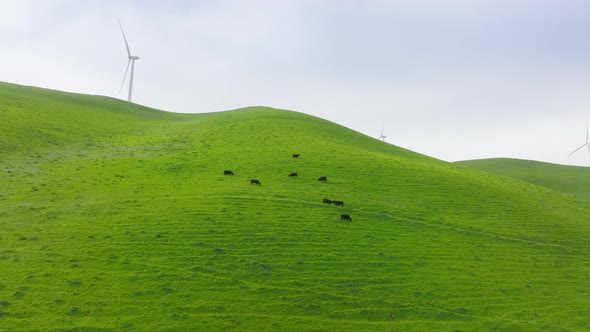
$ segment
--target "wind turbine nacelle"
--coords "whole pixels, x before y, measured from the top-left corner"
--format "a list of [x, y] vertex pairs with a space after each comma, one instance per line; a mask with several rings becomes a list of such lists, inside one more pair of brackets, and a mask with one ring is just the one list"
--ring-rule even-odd
[[136, 56], [129, 56], [128, 58], [131, 60], [136, 60], [141, 58], [137, 56]]

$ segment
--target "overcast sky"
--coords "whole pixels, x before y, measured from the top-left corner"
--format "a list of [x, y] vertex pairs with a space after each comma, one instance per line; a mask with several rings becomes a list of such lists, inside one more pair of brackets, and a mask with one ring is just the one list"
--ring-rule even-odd
[[119, 91], [127, 63], [127, 55], [117, 19], [121, 20], [133, 55], [141, 56], [135, 65], [134, 102], [169, 111], [191, 113], [212, 112], [257, 105], [295, 110], [327, 119], [377, 138], [383, 127], [387, 142], [447, 161], [499, 157], [509, 157], [575, 165], [590, 166], [590, 156], [587, 149], [568, 157], [569, 153], [586, 142], [586, 130], [590, 112], [590, 0], [389, 0], [360, 1], [346, 0], [201, 0], [197, 1], [179, 0], [0, 0], [0, 81], [127, 99], [127, 86]]

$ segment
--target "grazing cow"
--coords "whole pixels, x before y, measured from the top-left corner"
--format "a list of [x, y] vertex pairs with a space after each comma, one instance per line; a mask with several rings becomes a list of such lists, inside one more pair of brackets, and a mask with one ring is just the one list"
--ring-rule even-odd
[[323, 198], [323, 204], [327, 204], [330, 205], [334, 202], [333, 201], [327, 198]]
[[298, 176], [296, 172], [293, 172], [289, 174], [288, 177], [297, 177]]
[[336, 206], [340, 206], [344, 207], [344, 202], [342, 201], [338, 201], [334, 200], [333, 202], [335, 205]]
[[234, 175], [234, 173], [230, 170], [224, 170], [224, 175]]
[[327, 177], [326, 176], [322, 176], [318, 178], [318, 181], [321, 181], [326, 182], [327, 181]]
[[293, 154], [292, 157], [295, 158], [299, 158], [300, 154]]
[[256, 179], [251, 179], [250, 182], [251, 186], [253, 184], [261, 185], [260, 181]]
[[340, 216], [341, 220], [347, 220], [352, 221], [352, 219], [349, 214], [341, 214]]

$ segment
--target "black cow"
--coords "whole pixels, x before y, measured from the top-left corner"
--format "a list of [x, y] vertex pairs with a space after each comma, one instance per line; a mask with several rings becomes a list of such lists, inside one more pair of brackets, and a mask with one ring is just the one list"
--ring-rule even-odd
[[340, 216], [341, 220], [347, 220], [352, 221], [352, 217], [351, 219], [350, 215], [346, 214], [341, 214]]
[[326, 176], [322, 176], [318, 178], [318, 181], [321, 181], [326, 182], [327, 181], [327, 177]]
[[330, 205], [334, 202], [333, 201], [327, 198], [323, 198], [323, 204], [327, 204]]
[[224, 175], [234, 175], [234, 173], [230, 170], [224, 170]]
[[299, 158], [300, 156], [300, 154], [293, 154], [292, 157], [295, 158]]
[[256, 179], [251, 179], [250, 182], [251, 186], [253, 184], [261, 185], [260, 181]]
[[288, 177], [297, 177], [298, 176], [296, 172], [293, 172], [289, 174]]
[[342, 201], [338, 201], [334, 200], [333, 202], [335, 205], [336, 206], [340, 206], [344, 207], [344, 202]]

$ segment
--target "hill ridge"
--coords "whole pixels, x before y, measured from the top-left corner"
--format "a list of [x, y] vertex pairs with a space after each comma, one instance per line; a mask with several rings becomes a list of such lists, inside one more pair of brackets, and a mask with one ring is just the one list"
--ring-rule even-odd
[[526, 160], [511, 158], [487, 158], [489, 159], [471, 160], [456, 162], [456, 164], [508, 177], [561, 192], [580, 199], [590, 201], [590, 167], [556, 164], [531, 160]]

